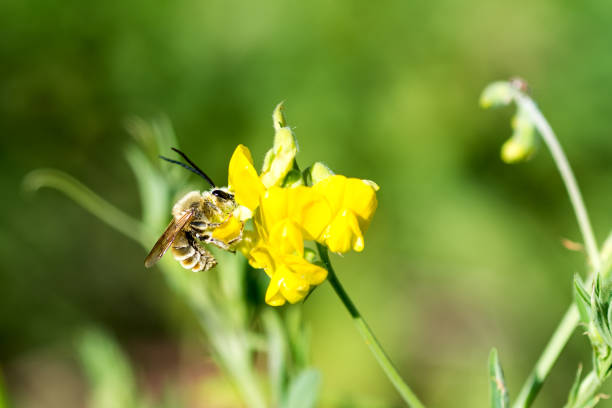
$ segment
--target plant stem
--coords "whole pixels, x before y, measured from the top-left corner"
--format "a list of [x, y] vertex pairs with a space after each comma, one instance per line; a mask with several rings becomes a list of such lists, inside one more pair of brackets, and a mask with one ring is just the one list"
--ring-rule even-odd
[[360, 334], [368, 347], [387, 376], [408, 406], [415, 408], [424, 408], [424, 406], [410, 388], [403, 380], [372, 331], [367, 324], [343, 287], [333, 269], [326, 247], [317, 243], [318, 252], [328, 272], [328, 279], [334, 290], [351, 316]]
[[[601, 260], [592, 227], [575, 177], [564, 152], [552, 128], [532, 99], [517, 90], [514, 97], [518, 107], [528, 114], [548, 148], [551, 154], [565, 185], [581, 231], [590, 263], [596, 274], [601, 270]], [[572, 304], [562, 319], [521, 390], [517, 399], [514, 404], [514, 408], [527, 408], [535, 398], [550, 370], [575, 329], [579, 323], [579, 316], [576, 306]]]
[[522, 388], [513, 406], [517, 408], [529, 407], [535, 398], [552, 367], [556, 361], [559, 355], [577, 326], [579, 322], [579, 314], [576, 305], [572, 304], [567, 311], [552, 336]]
[[550, 125], [532, 99], [522, 93], [517, 92], [515, 99], [520, 108], [527, 112], [551, 153], [555, 163], [566, 187], [571, 202], [583, 237], [588, 257], [595, 271], [600, 270], [600, 259], [596, 241], [582, 197], [574, 175], [566, 156], [555, 134]]

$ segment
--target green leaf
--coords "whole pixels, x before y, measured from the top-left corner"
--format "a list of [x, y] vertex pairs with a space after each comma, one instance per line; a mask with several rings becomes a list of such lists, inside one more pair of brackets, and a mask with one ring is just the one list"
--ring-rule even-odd
[[268, 363], [268, 372], [271, 390], [272, 402], [273, 406], [278, 406], [280, 401], [284, 400], [287, 365], [286, 359], [287, 355], [286, 345], [287, 343], [281, 320], [277, 310], [273, 309], [267, 309], [262, 315], [262, 319], [267, 337], [268, 345], [267, 349]]
[[52, 169], [40, 169], [32, 171], [26, 175], [23, 181], [23, 186], [26, 191], [36, 191], [43, 187], [53, 188], [65, 194], [85, 209], [109, 225], [130, 238], [146, 246], [149, 244], [145, 239], [142, 224], [105, 200], [74, 178], [66, 173]]
[[594, 317], [593, 322], [601, 337], [604, 342], [608, 347], [612, 347], [612, 332], [608, 323], [608, 310], [609, 304], [604, 304], [595, 296], [592, 297], [591, 307]]
[[582, 364], [579, 364], [574, 382], [571, 388], [568, 396], [568, 400], [564, 408], [569, 408], [573, 407], [577, 399], [581, 380], [582, 368]]
[[94, 408], [129, 407], [138, 407], [135, 379], [129, 362], [116, 343], [106, 334], [98, 329], [86, 329], [78, 339], [77, 345], [81, 363], [88, 379], [91, 388], [88, 406]]
[[574, 280], [574, 297], [576, 305], [580, 314], [581, 319], [582, 323], [587, 324], [591, 321], [591, 305], [590, 296], [584, 287], [581, 279], [579, 275], [575, 273]]
[[489, 358], [489, 374], [491, 406], [493, 408], [505, 408], [509, 407], [509, 396], [505, 382], [502, 368], [499, 361], [497, 350], [493, 348], [490, 353]]
[[315, 408], [318, 397], [321, 380], [321, 375], [316, 369], [306, 369], [301, 372], [292, 382], [289, 387], [287, 399], [284, 405], [285, 408]]
[[142, 213], [142, 220], [145, 226], [158, 227], [165, 225], [171, 219], [168, 187], [164, 180], [152, 165], [143, 151], [131, 144], [125, 151], [126, 158], [136, 178], [141, 201]]

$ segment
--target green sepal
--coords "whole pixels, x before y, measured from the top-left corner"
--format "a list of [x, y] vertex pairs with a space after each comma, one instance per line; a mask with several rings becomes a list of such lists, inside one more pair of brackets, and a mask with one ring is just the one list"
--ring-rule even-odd
[[498, 356], [497, 349], [493, 348], [490, 353], [488, 362], [489, 368], [490, 399], [492, 408], [505, 408], [509, 407], [509, 396], [505, 382], [502, 368]]
[[283, 189], [284, 188], [290, 188], [304, 185], [304, 181], [302, 175], [302, 174], [299, 170], [294, 168], [288, 172], [282, 184]]
[[320, 162], [316, 162], [304, 170], [303, 174], [303, 178], [306, 185], [310, 186], [314, 185], [328, 177], [334, 175], [334, 172], [328, 167], [324, 164]]
[[593, 316], [593, 322], [595, 327], [603, 341], [608, 347], [612, 347], [612, 332], [610, 328], [609, 320], [608, 319], [610, 302], [602, 300], [601, 281], [598, 275], [591, 297], [591, 312]]
[[590, 296], [584, 287], [581, 279], [579, 275], [575, 273], [574, 280], [574, 285], [573, 289], [574, 297], [575, 302], [580, 315], [581, 323], [587, 324], [591, 321], [591, 317], [590, 308], [591, 304], [590, 300]]

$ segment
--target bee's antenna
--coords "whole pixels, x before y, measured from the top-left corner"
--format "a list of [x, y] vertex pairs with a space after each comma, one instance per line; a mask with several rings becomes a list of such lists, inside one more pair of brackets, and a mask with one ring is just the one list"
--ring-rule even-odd
[[158, 156], [162, 159], [172, 163], [177, 164], [186, 169], [204, 178], [213, 188], [217, 186], [215, 184], [209, 176], [205, 173], [186, 156], [186, 154], [175, 148], [170, 148], [182, 156], [191, 166], [189, 166], [181, 162], [174, 160], [162, 156]]

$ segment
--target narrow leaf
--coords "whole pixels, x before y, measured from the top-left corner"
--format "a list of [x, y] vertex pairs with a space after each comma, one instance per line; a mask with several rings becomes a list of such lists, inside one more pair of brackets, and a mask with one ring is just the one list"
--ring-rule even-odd
[[278, 406], [280, 401], [285, 397], [284, 393], [287, 367], [286, 356], [287, 353], [286, 348], [287, 343], [281, 321], [277, 310], [268, 309], [262, 315], [264, 326], [268, 343], [267, 351], [268, 361], [268, 371], [270, 383], [272, 400], [273, 405]]
[[114, 340], [100, 330], [93, 328], [84, 331], [77, 341], [77, 346], [81, 363], [88, 379], [91, 390], [88, 407], [96, 408], [127, 407], [137, 407], [137, 400], [136, 385], [134, 376], [128, 360]]
[[489, 358], [489, 374], [491, 406], [493, 408], [505, 408], [509, 407], [509, 397], [505, 382], [502, 368], [498, 356], [497, 350], [493, 348], [490, 353]]
[[289, 387], [288, 396], [286, 401], [285, 408], [315, 408], [318, 397], [321, 380], [320, 373], [314, 369], [306, 369], [299, 374], [293, 381]]
[[579, 390], [582, 371], [582, 364], [579, 364], [573, 384], [571, 388], [568, 396], [568, 400], [564, 408], [569, 408], [573, 407], [575, 403], [578, 396], [578, 392]]
[[43, 187], [53, 188], [65, 194], [85, 209], [109, 225], [130, 238], [144, 245], [143, 235], [143, 229], [141, 223], [123, 212], [105, 200], [74, 178], [66, 173], [52, 169], [39, 169], [31, 172], [26, 175], [23, 181], [23, 186], [26, 191], [36, 191]]

